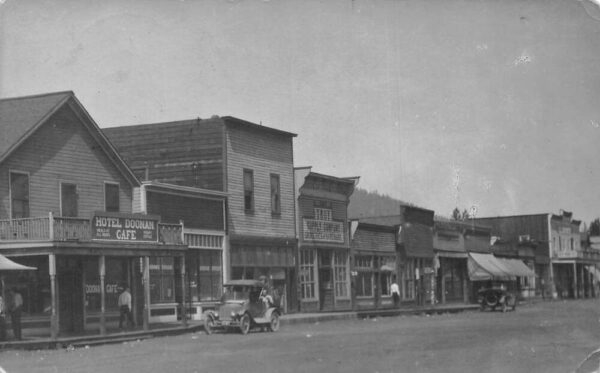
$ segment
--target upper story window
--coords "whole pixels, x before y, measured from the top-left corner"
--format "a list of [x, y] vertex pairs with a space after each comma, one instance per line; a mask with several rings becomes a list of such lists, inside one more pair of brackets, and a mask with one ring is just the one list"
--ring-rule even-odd
[[314, 211], [315, 216], [314, 218], [315, 220], [330, 221], [332, 220], [332, 211], [331, 209], [319, 208], [315, 208]]
[[119, 212], [120, 208], [119, 199], [119, 184], [106, 183], [104, 184], [105, 194], [105, 212]]
[[30, 213], [29, 208], [29, 176], [27, 173], [15, 172], [10, 172], [11, 218], [15, 219], [22, 218], [28, 218]]
[[271, 174], [270, 177], [271, 199], [271, 210], [272, 214], [281, 214], [280, 186], [280, 180], [279, 175], [275, 174]]
[[77, 188], [76, 184], [66, 183], [61, 183], [61, 217], [77, 217], [78, 215]]
[[246, 212], [252, 212], [254, 209], [254, 179], [252, 170], [244, 169], [243, 173], [244, 191], [244, 208]]

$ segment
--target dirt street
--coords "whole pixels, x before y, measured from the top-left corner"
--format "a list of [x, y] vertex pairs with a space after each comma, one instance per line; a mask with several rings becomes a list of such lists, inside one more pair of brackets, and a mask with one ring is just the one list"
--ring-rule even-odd
[[255, 332], [245, 336], [233, 333], [208, 336], [200, 333], [111, 345], [68, 350], [41, 351], [0, 351], [0, 366], [8, 373], [63, 372], [340, 372], [569, 372], [593, 349], [600, 347], [600, 300], [581, 300], [537, 303], [519, 307], [516, 312], [470, 312], [429, 316], [412, 316], [286, 325], [277, 333]]

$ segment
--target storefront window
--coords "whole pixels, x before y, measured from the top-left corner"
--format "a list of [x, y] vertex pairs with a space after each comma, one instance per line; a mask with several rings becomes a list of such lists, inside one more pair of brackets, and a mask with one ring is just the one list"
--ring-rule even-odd
[[386, 296], [391, 296], [391, 293], [390, 289], [392, 281], [392, 276], [395, 271], [396, 265], [395, 257], [391, 256], [388, 257], [384, 256], [379, 258], [380, 270], [380, 279], [381, 295]]
[[[128, 260], [117, 258], [105, 258], [105, 311], [118, 311], [118, 298], [123, 286], [127, 284], [127, 268]], [[91, 258], [85, 261], [85, 284], [84, 288], [85, 294], [85, 304], [88, 312], [101, 312], [101, 306], [100, 278], [99, 269], [99, 258]]]
[[175, 301], [174, 286], [175, 286], [174, 259], [173, 257], [150, 257], [150, 299], [151, 303], [170, 303]]
[[415, 274], [415, 259], [410, 259], [410, 258], [406, 261], [402, 275], [403, 279], [403, 283], [402, 296], [404, 300], [413, 300], [415, 297], [415, 282], [414, 278]]
[[316, 299], [315, 288], [314, 270], [315, 254], [315, 250], [300, 250], [300, 270], [299, 277], [301, 289], [302, 297], [304, 299]]
[[207, 301], [216, 300], [220, 298], [222, 286], [222, 264], [221, 258], [222, 252], [219, 250], [192, 250], [188, 256], [188, 272], [190, 280], [190, 293], [192, 301]]
[[368, 297], [373, 296], [373, 256], [356, 256], [355, 263], [355, 268], [357, 272], [355, 287], [356, 285], [356, 295], [359, 297]]
[[348, 297], [349, 291], [348, 292], [347, 267], [348, 266], [347, 259], [347, 255], [344, 253], [334, 253], [334, 275], [335, 297], [338, 298], [343, 298]]

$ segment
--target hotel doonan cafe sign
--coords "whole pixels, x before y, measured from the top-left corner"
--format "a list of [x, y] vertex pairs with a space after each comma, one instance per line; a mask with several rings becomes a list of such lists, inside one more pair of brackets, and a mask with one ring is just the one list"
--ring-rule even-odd
[[127, 214], [96, 212], [92, 219], [92, 239], [127, 241], [147, 241], [158, 242], [158, 225], [159, 217], [154, 215]]

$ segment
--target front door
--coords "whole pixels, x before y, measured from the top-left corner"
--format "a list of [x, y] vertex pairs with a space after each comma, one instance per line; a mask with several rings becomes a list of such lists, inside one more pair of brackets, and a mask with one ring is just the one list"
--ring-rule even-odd
[[84, 296], [82, 264], [80, 259], [72, 258], [66, 258], [57, 272], [58, 291], [59, 327], [61, 333], [66, 333], [75, 334], [83, 332], [84, 328]]
[[319, 254], [319, 292], [320, 310], [325, 311], [334, 310], [334, 302], [332, 265], [332, 256], [330, 251], [321, 251]]

